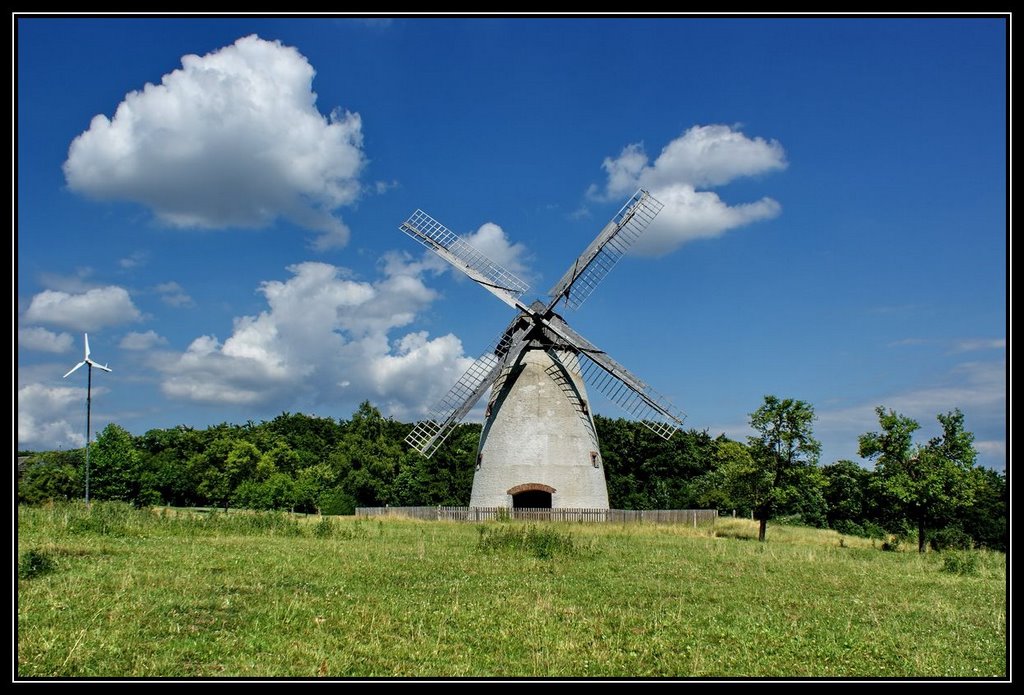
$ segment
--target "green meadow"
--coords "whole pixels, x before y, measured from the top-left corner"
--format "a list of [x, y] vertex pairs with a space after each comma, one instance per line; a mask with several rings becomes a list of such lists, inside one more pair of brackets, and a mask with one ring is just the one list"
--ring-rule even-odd
[[877, 542], [825, 531], [769, 524], [767, 543], [757, 543], [755, 522], [722, 518], [713, 526], [419, 522], [243, 512], [229, 513], [135, 508], [115, 503], [18, 507], [17, 677], [638, 677], [661, 678], [752, 677], [1007, 677], [1007, 591], [1005, 554], [986, 551], [927, 553], [883, 551]]

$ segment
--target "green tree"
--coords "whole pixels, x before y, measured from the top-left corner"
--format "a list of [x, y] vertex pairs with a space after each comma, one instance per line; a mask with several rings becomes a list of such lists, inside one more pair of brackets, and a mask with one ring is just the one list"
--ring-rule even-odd
[[709, 462], [715, 451], [714, 441], [706, 432], [690, 431], [678, 432], [670, 440], [664, 440], [641, 423], [622, 419], [612, 419], [596, 415], [594, 419], [606, 475], [610, 503], [613, 508], [640, 509], [686, 508], [696, 504], [701, 491], [701, 478], [709, 469]]
[[151, 429], [136, 439], [136, 445], [143, 459], [142, 465], [146, 469], [152, 471], [156, 481], [156, 488], [165, 503], [177, 506], [189, 506], [198, 504], [200, 497], [197, 488], [200, 482], [195, 468], [188, 465], [189, 460], [205, 448], [201, 433], [189, 427], [179, 426], [171, 429]]
[[33, 455], [18, 483], [18, 503], [35, 504], [48, 501], [67, 501], [80, 498], [84, 495], [84, 448], [67, 451], [54, 451]]
[[297, 511], [322, 513], [321, 502], [323, 494], [335, 485], [336, 481], [332, 468], [326, 463], [320, 463], [306, 467], [299, 471], [294, 490]]
[[295, 506], [295, 482], [288, 473], [276, 472], [271, 474], [266, 479], [258, 480], [249, 477], [239, 483], [232, 494], [231, 501], [234, 506], [262, 510], [293, 510]]
[[331, 418], [321, 418], [299, 414], [283, 413], [264, 425], [266, 429], [276, 437], [283, 440], [295, 453], [299, 460], [295, 464], [295, 469], [300, 470], [326, 461], [331, 451], [339, 442], [345, 428]]
[[98, 499], [117, 500], [129, 502], [141, 506], [155, 503], [159, 501], [156, 478], [152, 471], [143, 467], [144, 459], [136, 447], [134, 437], [125, 429], [114, 423], [109, 423], [97, 438], [90, 455], [90, 479], [91, 494]]
[[276, 473], [284, 473], [290, 475], [294, 475], [298, 469], [300, 458], [292, 449], [284, 439], [278, 439], [272, 443], [271, 447], [261, 456], [257, 466], [257, 475], [263, 480]]
[[972, 471], [974, 496], [973, 504], [962, 506], [957, 517], [957, 523], [964, 532], [971, 536], [977, 545], [995, 550], [1007, 551], [1008, 543], [1008, 528], [1007, 519], [1008, 503], [1006, 475], [988, 468], [974, 467]]
[[812, 405], [803, 401], [766, 395], [762, 406], [750, 414], [750, 425], [758, 434], [748, 438], [748, 446], [754, 464], [753, 469], [738, 468], [732, 472], [731, 488], [740, 499], [746, 501], [759, 523], [758, 540], [765, 541], [767, 522], [781, 511], [805, 513], [807, 508], [816, 503], [809, 500], [812, 495], [820, 496], [820, 479], [816, 467], [821, 445], [812, 435], [812, 424], [815, 417]]
[[749, 451], [742, 443], [730, 440], [723, 435], [714, 440], [713, 454], [710, 458], [712, 468], [706, 472], [695, 482], [696, 505], [723, 510], [739, 511], [742, 516], [750, 512], [745, 493], [747, 486], [746, 478], [755, 474], [755, 466]]
[[973, 448], [973, 435], [963, 429], [963, 416], [958, 409], [937, 417], [943, 429], [942, 435], [931, 440], [925, 446], [915, 445], [911, 437], [920, 425], [912, 419], [878, 405], [876, 411], [882, 431], [866, 433], [859, 438], [859, 455], [874, 460], [877, 479], [883, 491], [904, 516], [911, 520], [918, 530], [918, 552], [925, 552], [927, 531], [949, 521], [961, 509], [973, 501], [972, 470], [976, 455]]
[[[216, 437], [199, 453], [193, 455], [188, 461], [187, 465], [190, 470], [190, 474], [198, 480], [197, 492], [208, 503], [222, 507], [227, 510], [232, 492], [240, 481], [233, 479], [228, 470], [227, 460], [236, 442], [220, 428], [214, 431]], [[206, 434], [210, 434], [212, 430], [208, 430]]]
[[871, 473], [852, 460], [841, 460], [821, 468], [824, 479], [824, 494], [827, 507], [827, 522], [829, 527], [846, 534], [864, 535], [866, 531], [864, 524], [866, 513], [865, 493], [868, 488]]
[[[341, 489], [356, 506], [381, 506], [391, 503], [392, 486], [404, 454], [401, 443], [392, 436], [393, 426], [368, 402], [364, 402], [359, 407], [347, 427], [340, 441], [328, 460]], [[336, 493], [332, 499], [342, 499]], [[332, 501], [332, 508], [338, 507]]]

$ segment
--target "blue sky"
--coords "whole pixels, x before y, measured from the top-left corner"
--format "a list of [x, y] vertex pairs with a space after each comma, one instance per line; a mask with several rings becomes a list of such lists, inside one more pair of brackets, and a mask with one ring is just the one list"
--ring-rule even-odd
[[878, 428], [873, 408], [883, 404], [921, 422], [920, 442], [938, 433], [937, 414], [959, 407], [976, 439], [980, 463], [1001, 470], [1006, 462], [1007, 214], [1007, 24], [1004, 18], [347, 19], [343, 18], [40, 18], [16, 19], [18, 447], [67, 448], [84, 444], [84, 374], [60, 377], [81, 358], [82, 332], [88, 331], [94, 358], [115, 371], [94, 375], [93, 428], [116, 422], [138, 435], [151, 428], [267, 420], [286, 410], [346, 419], [364, 398], [399, 419], [412, 420], [438, 399], [511, 317], [509, 309], [481, 289], [447, 271], [397, 228], [419, 207], [522, 276], [541, 297], [637, 187], [645, 186], [667, 205], [633, 253], [621, 261], [569, 323], [685, 411], [686, 426], [741, 439], [765, 393], [805, 400], [815, 407], [823, 463], [856, 456], [858, 434]]

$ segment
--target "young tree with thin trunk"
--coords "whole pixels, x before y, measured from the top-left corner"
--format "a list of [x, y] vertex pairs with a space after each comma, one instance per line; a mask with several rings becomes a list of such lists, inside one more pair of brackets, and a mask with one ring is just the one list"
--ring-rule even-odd
[[736, 495], [745, 497], [759, 522], [758, 541], [765, 541], [767, 523], [780, 509], [793, 508], [810, 490], [818, 485], [820, 476], [814, 476], [821, 445], [812, 435], [812, 424], [815, 417], [813, 407], [804, 401], [792, 399], [780, 399], [773, 395], [765, 395], [763, 405], [750, 415], [750, 425], [758, 434], [748, 439], [748, 446], [753, 465], [735, 467], [730, 486]]
[[859, 455], [875, 461], [875, 471], [885, 493], [898, 505], [905, 516], [914, 522], [918, 531], [918, 551], [925, 552], [927, 531], [952, 517], [959, 510], [973, 501], [972, 469], [977, 455], [973, 447], [973, 434], [963, 429], [963, 415], [958, 409], [938, 417], [944, 433], [922, 446], [913, 444], [912, 435], [920, 426], [914, 420], [878, 405], [877, 412], [882, 432], [867, 432], [859, 438]]

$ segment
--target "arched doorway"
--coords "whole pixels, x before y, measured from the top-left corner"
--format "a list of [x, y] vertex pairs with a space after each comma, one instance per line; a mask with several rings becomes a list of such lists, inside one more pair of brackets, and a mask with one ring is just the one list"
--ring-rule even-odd
[[508, 490], [508, 494], [512, 496], [513, 505], [513, 509], [531, 508], [548, 509], [552, 509], [552, 495], [556, 489], [546, 485], [535, 483], [529, 483], [516, 486]]

